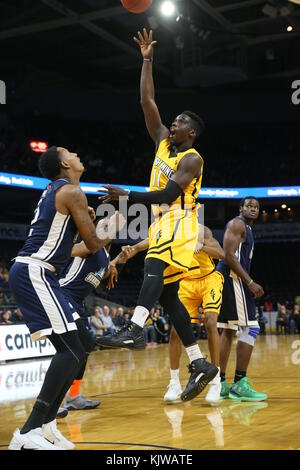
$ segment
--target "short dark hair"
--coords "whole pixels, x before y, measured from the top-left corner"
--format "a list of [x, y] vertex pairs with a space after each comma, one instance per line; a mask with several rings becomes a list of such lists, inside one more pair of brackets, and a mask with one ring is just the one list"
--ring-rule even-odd
[[241, 199], [239, 206], [240, 208], [244, 206], [246, 200], [253, 199], [257, 201], [259, 205], [259, 200], [254, 196], [246, 196], [248, 197], [243, 197], [245, 198]]
[[48, 179], [53, 180], [60, 174], [61, 169], [61, 165], [60, 155], [58, 150], [56, 146], [51, 146], [46, 152], [42, 154], [39, 160], [39, 169], [43, 177]]
[[193, 112], [188, 110], [187, 110], [182, 113], [182, 114], [187, 115], [192, 120], [192, 124], [196, 133], [196, 138], [197, 138], [202, 134], [205, 129], [205, 125], [203, 120], [200, 116]]

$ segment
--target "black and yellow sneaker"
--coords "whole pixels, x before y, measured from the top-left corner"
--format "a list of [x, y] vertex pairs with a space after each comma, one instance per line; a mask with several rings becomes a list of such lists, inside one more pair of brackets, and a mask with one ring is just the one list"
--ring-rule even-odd
[[191, 400], [200, 394], [212, 379], [216, 376], [218, 372], [218, 368], [214, 365], [210, 363], [203, 358], [201, 358], [191, 362], [188, 367], [189, 371], [191, 374], [187, 385], [181, 396], [181, 401], [187, 401]]
[[112, 335], [107, 335], [97, 338], [97, 345], [106, 347], [115, 348], [143, 349], [147, 347], [146, 346], [144, 338], [143, 328], [133, 322], [129, 322], [120, 329], [120, 330]]

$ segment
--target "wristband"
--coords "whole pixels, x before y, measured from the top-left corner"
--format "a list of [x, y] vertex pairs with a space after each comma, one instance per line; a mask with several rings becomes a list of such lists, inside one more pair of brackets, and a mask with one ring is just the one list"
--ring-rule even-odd
[[144, 58], [143, 60], [147, 62], [152, 62], [152, 58]]
[[248, 282], [247, 286], [250, 287], [250, 285], [254, 282], [252, 278], [249, 283]]

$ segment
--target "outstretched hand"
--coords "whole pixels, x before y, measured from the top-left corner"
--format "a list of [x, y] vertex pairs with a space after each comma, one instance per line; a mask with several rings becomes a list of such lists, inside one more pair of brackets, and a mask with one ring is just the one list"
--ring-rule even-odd
[[106, 194], [107, 195], [98, 197], [99, 200], [103, 203], [107, 203], [113, 200], [118, 200], [120, 196], [121, 197], [124, 196], [128, 196], [128, 191], [116, 186], [106, 185], [102, 185], [102, 189], [98, 191], [101, 192], [106, 192]]
[[151, 29], [148, 36], [148, 34], [146, 28], [143, 28], [143, 36], [139, 30], [138, 33], [138, 38], [134, 37], [134, 41], [140, 46], [141, 52], [142, 55], [144, 59], [151, 59], [153, 56], [153, 46], [158, 43], [156, 42], [158, 41], [153, 41], [152, 36], [152, 31]]

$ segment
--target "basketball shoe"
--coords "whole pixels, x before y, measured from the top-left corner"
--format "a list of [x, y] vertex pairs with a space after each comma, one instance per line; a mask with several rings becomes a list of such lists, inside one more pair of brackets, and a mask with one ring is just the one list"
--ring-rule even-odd
[[96, 400], [90, 400], [86, 398], [81, 395], [80, 394], [75, 397], [71, 397], [68, 393], [66, 396], [65, 403], [65, 408], [70, 411], [76, 410], [93, 409], [99, 406], [100, 405], [100, 401]]
[[209, 388], [208, 393], [207, 393], [205, 398], [206, 402], [213, 404], [217, 404], [220, 400], [221, 388], [221, 384], [220, 375], [218, 372], [217, 374], [214, 378], [209, 384]]
[[211, 380], [216, 376], [218, 372], [218, 368], [214, 365], [210, 363], [203, 358], [201, 358], [193, 361], [189, 364], [188, 368], [191, 375], [185, 389], [181, 395], [181, 401], [187, 401], [191, 400], [201, 393]]
[[243, 377], [242, 379], [232, 384], [229, 393], [229, 398], [230, 398], [236, 401], [243, 401], [256, 402], [265, 400], [268, 398], [267, 394], [255, 391], [249, 384], [247, 377]]
[[64, 407], [60, 407], [58, 410], [57, 415], [56, 417], [60, 419], [65, 418], [68, 414], [68, 410]]
[[171, 403], [176, 403], [180, 402], [180, 400], [182, 392], [182, 388], [180, 382], [176, 380], [172, 379], [171, 378], [169, 385], [168, 384], [168, 389], [164, 396], [164, 401], [170, 404]]
[[112, 335], [106, 335], [101, 337], [97, 340], [97, 344], [101, 346], [105, 346], [118, 348], [141, 349], [145, 349], [146, 347], [145, 341], [144, 339], [143, 328], [136, 324], [132, 322], [128, 322], [128, 324], [124, 325], [120, 330]]
[[66, 450], [58, 445], [55, 445], [44, 437], [42, 433], [42, 428], [36, 428], [24, 434], [21, 434], [19, 428], [14, 431], [13, 437], [9, 445], [8, 450]]
[[221, 399], [225, 399], [229, 398], [229, 395], [230, 387], [225, 380], [221, 382], [221, 388], [220, 397]]
[[74, 449], [75, 446], [71, 441], [67, 440], [57, 428], [56, 425], [56, 419], [42, 426], [42, 431], [43, 437], [54, 445], [62, 448], [66, 450], [70, 450]]

